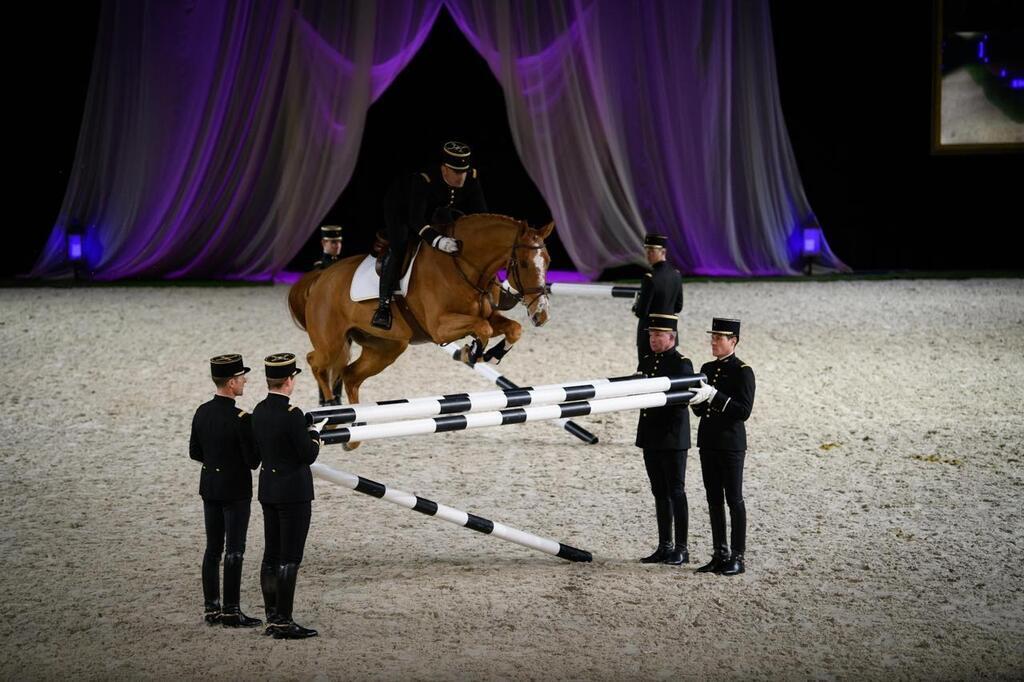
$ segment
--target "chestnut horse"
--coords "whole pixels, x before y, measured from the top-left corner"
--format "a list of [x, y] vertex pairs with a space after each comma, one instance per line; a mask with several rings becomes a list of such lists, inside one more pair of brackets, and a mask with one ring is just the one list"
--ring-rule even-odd
[[[313, 270], [293, 285], [289, 293], [289, 306], [295, 323], [307, 331], [314, 350], [307, 355], [308, 363], [327, 401], [335, 398], [332, 390], [340, 378], [350, 405], [358, 402], [361, 383], [391, 365], [411, 343], [450, 343], [471, 334], [477, 343], [469, 361], [477, 359], [492, 337], [505, 337], [482, 357], [499, 359], [522, 335], [522, 325], [501, 315], [497, 307], [500, 290], [495, 274], [504, 267], [515, 298], [526, 306], [534, 326], [541, 326], [549, 319], [546, 272], [550, 259], [543, 241], [553, 231], [553, 222], [537, 230], [510, 217], [491, 214], [475, 214], [460, 218], [446, 233], [462, 242], [462, 250], [455, 257], [423, 245], [414, 263], [405, 301], [392, 300], [393, 326], [387, 332], [369, 324], [377, 305], [377, 298], [354, 303], [349, 294], [354, 272], [365, 256], [360, 255], [343, 259], [323, 271]], [[360, 345], [363, 351], [353, 363], [349, 361], [352, 340]]]

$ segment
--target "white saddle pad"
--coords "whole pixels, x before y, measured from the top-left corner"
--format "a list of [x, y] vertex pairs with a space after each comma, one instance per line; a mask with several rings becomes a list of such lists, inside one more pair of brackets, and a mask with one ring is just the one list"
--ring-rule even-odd
[[[371, 254], [366, 256], [358, 266], [353, 276], [350, 292], [351, 300], [357, 302], [372, 299], [377, 299], [379, 295], [379, 278], [375, 270], [375, 258]], [[417, 243], [408, 271], [400, 281], [398, 289], [395, 293], [406, 296], [414, 265], [421, 243]]]

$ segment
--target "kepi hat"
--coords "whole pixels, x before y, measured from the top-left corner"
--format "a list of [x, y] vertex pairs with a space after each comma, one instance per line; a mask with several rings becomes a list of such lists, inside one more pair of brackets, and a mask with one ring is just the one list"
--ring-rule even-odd
[[334, 241], [335, 240], [342, 240], [342, 227], [335, 225], [325, 225], [320, 227], [321, 237], [323, 239]]
[[285, 379], [293, 377], [302, 371], [296, 367], [296, 362], [295, 355], [291, 353], [277, 353], [267, 356], [264, 360], [265, 371], [267, 379]]
[[714, 334], [720, 334], [728, 336], [734, 336], [738, 337], [740, 333], [740, 320], [727, 318], [713, 318], [712, 329], [707, 331], [707, 333]]
[[466, 144], [458, 141], [452, 140], [444, 144], [442, 150], [442, 163], [451, 169], [460, 172], [464, 172], [469, 170], [471, 165], [471, 148]]
[[666, 248], [667, 240], [667, 235], [649, 233], [645, 235], [644, 242], [644, 248]]
[[250, 368], [244, 366], [243, 360], [241, 354], [224, 354], [210, 358], [211, 374], [212, 378], [217, 379], [224, 379], [231, 378], [245, 374], [249, 372]]
[[662, 314], [652, 313], [647, 316], [648, 331], [673, 332], [677, 332], [678, 320], [678, 316], [671, 314]]

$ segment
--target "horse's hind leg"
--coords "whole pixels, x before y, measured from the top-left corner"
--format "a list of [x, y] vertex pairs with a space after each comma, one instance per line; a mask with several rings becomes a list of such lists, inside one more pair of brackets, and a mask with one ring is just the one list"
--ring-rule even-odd
[[346, 334], [341, 335], [342, 342], [338, 347], [316, 348], [306, 356], [312, 373], [318, 384], [324, 403], [329, 404], [337, 397], [334, 389], [341, 385], [343, 368], [348, 363], [350, 344]]
[[[344, 369], [342, 376], [344, 387], [349, 404], [357, 404], [359, 400], [359, 390], [364, 380], [379, 373], [394, 362], [406, 349], [409, 345], [407, 341], [385, 339], [374, 337], [368, 337], [363, 340], [361, 354], [357, 360]], [[358, 442], [346, 443], [346, 449], [353, 449], [358, 446]]]

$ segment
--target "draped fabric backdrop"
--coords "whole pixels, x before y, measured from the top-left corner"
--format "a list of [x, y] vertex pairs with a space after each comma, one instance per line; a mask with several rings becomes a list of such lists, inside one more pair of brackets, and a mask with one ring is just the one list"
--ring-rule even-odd
[[[561, 240], [580, 272], [593, 276], [608, 267], [641, 261], [644, 231], [668, 233], [672, 260], [687, 274], [790, 274], [798, 267], [800, 227], [817, 224], [802, 189], [780, 110], [767, 5], [734, 0], [631, 2], [624, 0], [389, 0], [385, 2], [254, 2], [108, 2], [103, 8], [90, 87], [74, 167], [59, 218], [31, 276], [52, 277], [69, 273], [64, 244], [68, 230], [81, 229], [87, 266], [97, 279], [203, 277], [265, 279], [280, 271], [300, 249], [347, 184], [356, 162], [367, 110], [418, 50], [444, 5], [503, 87], [515, 145], [527, 171], [551, 208]], [[826, 267], [845, 268], [825, 245], [820, 260]]]

